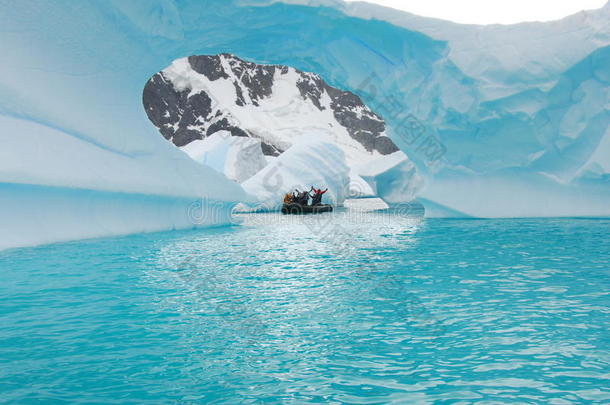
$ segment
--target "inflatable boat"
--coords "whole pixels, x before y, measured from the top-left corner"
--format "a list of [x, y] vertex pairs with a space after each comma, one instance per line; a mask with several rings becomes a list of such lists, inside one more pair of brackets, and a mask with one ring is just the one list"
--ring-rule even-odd
[[305, 214], [315, 214], [327, 212], [332, 212], [333, 208], [331, 205], [323, 204], [311, 206], [309, 205], [305, 206], [298, 204], [293, 203], [291, 204], [284, 204], [281, 211], [283, 215], [284, 214], [300, 215]]

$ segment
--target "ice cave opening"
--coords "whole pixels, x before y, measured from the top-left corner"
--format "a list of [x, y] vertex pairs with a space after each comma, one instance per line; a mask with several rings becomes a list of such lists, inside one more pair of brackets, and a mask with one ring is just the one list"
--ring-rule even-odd
[[254, 198], [253, 210], [275, 210], [280, 209], [283, 195], [297, 189], [305, 190], [312, 186], [328, 189], [327, 197], [332, 204], [342, 205], [346, 198], [379, 197], [389, 205], [411, 203], [422, 183], [415, 166], [388, 135], [384, 118], [365, 104], [357, 94], [329, 85], [319, 74], [304, 71], [283, 64], [259, 64], [228, 53], [212, 55], [194, 55], [174, 60], [171, 65], [151, 77], [143, 89], [143, 105], [149, 119], [165, 138], [197, 162], [213, 169], [240, 184]]

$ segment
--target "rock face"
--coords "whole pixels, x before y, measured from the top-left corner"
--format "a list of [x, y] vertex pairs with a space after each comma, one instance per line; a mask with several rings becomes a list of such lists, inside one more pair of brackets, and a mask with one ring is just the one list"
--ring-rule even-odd
[[260, 138], [263, 153], [268, 156], [277, 156], [291, 146], [299, 135], [315, 132], [331, 133], [336, 142], [346, 150], [348, 157], [356, 158], [357, 154], [386, 155], [399, 150], [385, 133], [385, 124], [382, 118], [369, 109], [356, 94], [330, 87], [320, 76], [281, 65], [262, 65], [246, 61], [230, 54], [213, 55], [192, 56], [175, 61], [171, 66], [153, 76], [146, 84], [143, 95], [143, 103], [149, 118], [160, 131], [164, 137], [180, 147], [205, 138], [219, 131], [229, 131], [232, 136]]

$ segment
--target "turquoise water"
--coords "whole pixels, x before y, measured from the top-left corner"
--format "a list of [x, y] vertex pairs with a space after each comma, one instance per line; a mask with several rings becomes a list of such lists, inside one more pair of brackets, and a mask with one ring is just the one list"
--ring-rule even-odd
[[244, 216], [244, 225], [206, 230], [162, 233], [77, 242], [0, 252], [0, 398], [7, 403], [121, 403], [188, 404], [211, 403], [546, 403], [608, 403], [610, 396], [610, 268], [610, 220], [555, 219], [482, 220], [423, 220], [413, 213], [391, 214], [349, 212], [302, 218], [261, 215]]

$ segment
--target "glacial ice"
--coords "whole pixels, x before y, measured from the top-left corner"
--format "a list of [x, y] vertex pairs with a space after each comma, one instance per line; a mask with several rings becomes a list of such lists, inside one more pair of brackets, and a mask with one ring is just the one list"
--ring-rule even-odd
[[180, 148], [197, 162], [201, 164], [209, 167], [223, 174], [228, 178], [237, 182], [241, 183], [253, 176], [268, 164], [262, 152], [260, 139], [248, 137], [241, 137], [231, 136], [231, 133], [227, 131], [219, 131], [202, 140], [194, 141]]
[[[336, 10], [354, 25], [344, 36], [323, 32], [323, 45], [309, 52], [304, 49], [312, 44], [296, 44], [296, 49], [323, 65], [328, 54], [336, 61], [347, 61], [358, 55], [356, 64], [338, 63], [329, 74], [318, 70], [325, 77], [337, 78], [345, 88], [356, 91], [368, 105], [383, 116], [390, 127], [391, 137], [416, 163], [426, 182], [420, 194], [431, 205], [448, 207], [445, 212], [460, 212], [477, 217], [554, 216], [610, 216], [610, 189], [608, 181], [610, 156], [607, 151], [610, 134], [610, 77], [610, 2], [600, 9], [581, 12], [558, 21], [485, 26], [463, 25], [414, 15], [362, 2], [347, 3], [335, 0], [284, 0], [284, 4], [318, 10], [328, 18], [327, 26], [338, 24]], [[425, 143], [436, 138], [446, 151], [439, 160], [427, 153]], [[426, 128], [423, 135], [414, 134], [405, 119], [406, 113], [414, 116]], [[268, 8], [279, 3], [271, 0], [248, 2]], [[325, 55], [318, 58], [310, 54]]]
[[350, 178], [350, 169], [347, 164], [345, 152], [333, 142], [332, 138], [319, 134], [315, 134], [297, 140], [293, 145], [253, 177], [242, 183], [244, 190], [250, 194], [256, 197], [256, 204], [249, 206], [250, 210], [262, 211], [275, 210], [281, 207], [284, 195], [297, 189], [308, 191], [311, 186], [324, 189], [328, 188], [328, 192], [324, 196], [324, 202], [336, 205], [342, 205], [349, 194]]
[[[11, 225], [0, 230], [1, 247], [39, 243], [33, 236], [14, 241], [9, 235], [31, 219], [31, 207], [24, 208], [15, 201], [41, 201], [60, 189], [97, 198], [96, 192], [122, 193], [107, 218], [124, 224], [106, 234], [141, 231], [140, 224], [131, 223], [131, 211], [121, 208], [146, 196], [173, 199], [184, 206], [183, 198], [218, 200], [230, 204], [247, 198], [237, 184], [200, 165], [164, 140], [148, 120], [141, 104], [142, 90], [148, 78], [181, 56], [228, 52], [261, 63], [279, 63], [318, 73], [333, 85], [356, 93], [386, 120], [392, 139], [413, 159], [425, 181], [421, 197], [448, 210], [479, 217], [580, 215], [610, 216], [609, 158], [608, 149], [610, 114], [610, 5], [553, 22], [484, 27], [454, 24], [362, 4], [347, 5], [340, 1], [294, 1], [243, 0], [225, 1], [171, 0], [80, 2], [53, 0], [1, 1], [0, 6], [0, 117], [0, 181], [5, 196], [10, 196]], [[64, 193], [65, 201], [71, 200], [81, 222], [70, 234], [63, 234], [55, 227], [41, 227], [46, 242], [87, 236], [87, 203]], [[404, 112], [416, 118], [426, 130], [418, 137], [404, 131]], [[440, 141], [446, 151], [440, 159], [431, 159], [421, 140]], [[66, 217], [50, 204], [40, 221], [50, 224], [60, 223]], [[152, 217], [149, 230], [188, 226], [175, 220], [158, 221]], [[27, 193], [17, 186], [33, 186]]]
[[0, 222], [2, 226], [0, 233], [0, 250], [10, 248], [50, 243], [61, 241], [177, 229], [185, 229], [200, 226], [222, 225], [233, 222], [232, 212], [235, 204], [231, 202], [201, 198], [149, 194], [127, 193], [65, 187], [58, 187], [11, 183], [0, 183]]
[[423, 180], [417, 173], [416, 167], [407, 157], [403, 152], [399, 151], [387, 156], [381, 157], [374, 161], [361, 166], [357, 170], [358, 175], [369, 185], [374, 195], [382, 199], [389, 205], [408, 203], [413, 200], [422, 185]]
[[151, 152], [134, 157], [112, 151], [54, 128], [19, 118], [0, 115], [0, 171], [2, 178], [0, 189], [0, 249], [85, 238], [223, 224], [232, 222], [231, 211], [235, 203], [248, 198], [240, 187], [208, 167], [202, 167], [171, 145], [165, 156]]

